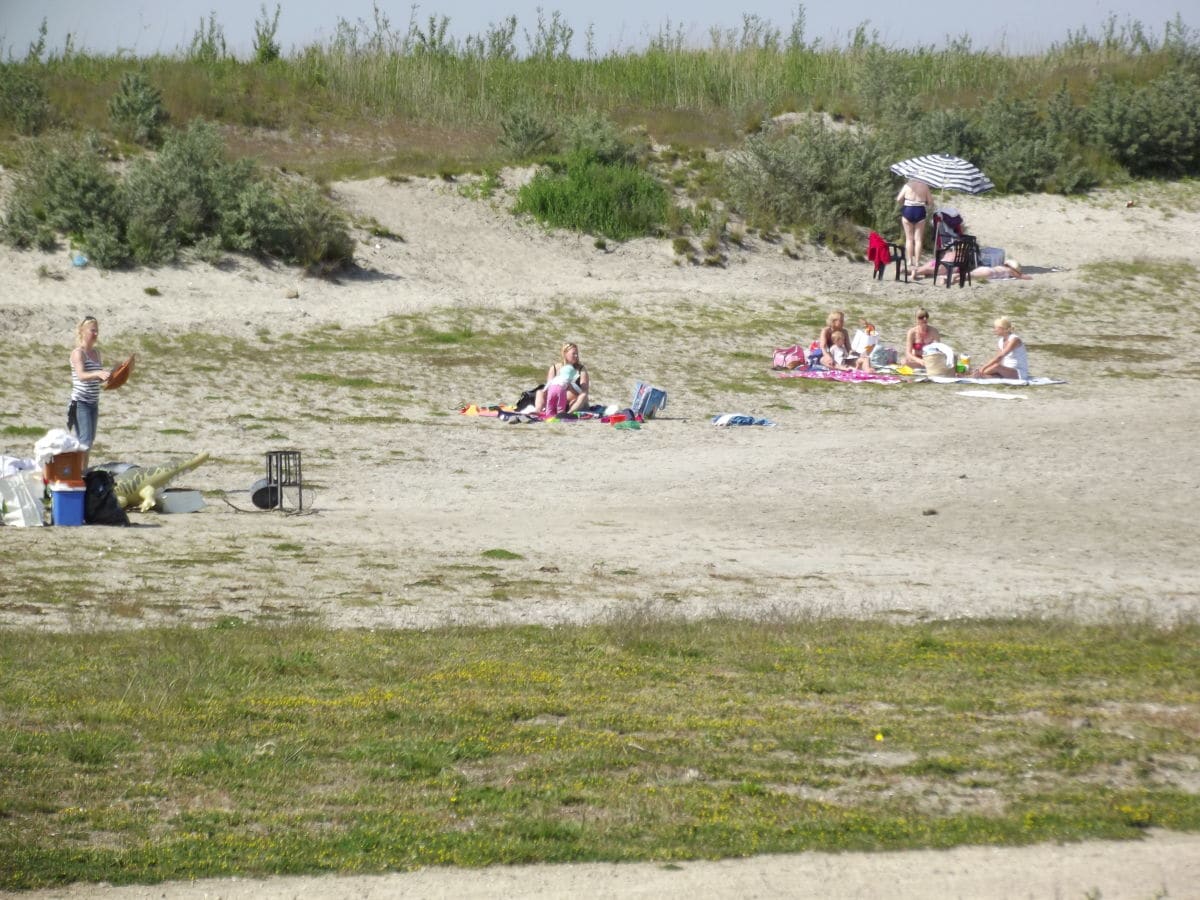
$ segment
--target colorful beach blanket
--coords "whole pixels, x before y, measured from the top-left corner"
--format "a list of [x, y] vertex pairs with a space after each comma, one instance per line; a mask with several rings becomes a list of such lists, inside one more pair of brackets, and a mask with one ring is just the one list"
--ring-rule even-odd
[[782, 378], [804, 378], [845, 382], [866, 382], [884, 384], [895, 384], [904, 381], [900, 376], [883, 373], [870, 373], [857, 370], [837, 370], [820, 367], [813, 368], [800, 368], [784, 371], [773, 371], [774, 376]]

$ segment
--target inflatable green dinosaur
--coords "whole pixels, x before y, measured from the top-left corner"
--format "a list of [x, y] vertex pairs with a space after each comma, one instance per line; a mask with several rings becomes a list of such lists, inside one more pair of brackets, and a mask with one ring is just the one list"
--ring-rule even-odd
[[160, 491], [173, 479], [183, 473], [196, 468], [209, 458], [209, 452], [202, 452], [186, 462], [175, 466], [161, 466], [149, 468], [134, 467], [124, 472], [114, 478], [114, 492], [121, 507], [127, 509], [136, 505], [141, 512], [148, 512], [157, 505], [161, 498]]

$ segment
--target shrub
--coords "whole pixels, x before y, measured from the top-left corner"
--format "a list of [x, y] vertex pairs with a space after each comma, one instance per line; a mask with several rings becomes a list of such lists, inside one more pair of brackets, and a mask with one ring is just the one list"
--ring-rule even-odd
[[104, 166], [99, 158], [74, 146], [64, 144], [40, 145], [29, 152], [7, 206], [5, 236], [14, 246], [25, 247], [34, 244], [44, 248], [46, 230], [79, 236], [97, 223], [119, 221], [121, 205], [118, 180]]
[[173, 259], [179, 248], [193, 245], [205, 235], [222, 233], [221, 219], [236, 204], [234, 199], [255, 177], [253, 165], [249, 160], [226, 162], [223, 144], [215, 126], [197, 120], [187, 130], [170, 135], [156, 159], [141, 159], [132, 167], [124, 183], [128, 220], [127, 238], [134, 259], [141, 263], [167, 262]]
[[498, 144], [517, 160], [527, 159], [539, 153], [553, 149], [555, 134], [554, 129], [532, 110], [527, 108], [518, 108], [509, 112], [500, 122], [501, 134]]
[[122, 76], [117, 90], [109, 102], [109, 115], [114, 132], [138, 144], [155, 145], [159, 143], [162, 129], [168, 118], [162, 99], [161, 93], [142, 72], [126, 71]]
[[273, 16], [269, 18], [265, 3], [260, 6], [260, 17], [255, 21], [254, 60], [260, 64], [268, 64], [279, 59], [281, 54], [281, 49], [277, 39], [277, 33], [281, 9], [277, 2]]
[[615, 124], [604, 116], [592, 110], [568, 119], [563, 130], [563, 143], [565, 152], [587, 158], [603, 164], [637, 164], [639, 154], [631, 142], [624, 138]]
[[344, 218], [316, 189], [308, 185], [287, 186], [265, 178], [250, 160], [227, 161], [219, 135], [212, 126], [197, 121], [185, 131], [170, 136], [156, 159], [140, 159], [121, 183], [94, 154], [68, 147], [42, 147], [23, 169], [8, 203], [1, 236], [16, 247], [54, 247], [57, 233], [68, 232], [98, 267], [111, 268], [125, 263], [154, 264], [171, 261], [182, 248], [196, 246], [202, 259], [218, 259], [222, 248], [270, 256], [292, 264], [330, 269], [351, 261], [354, 245]]
[[889, 145], [874, 136], [853, 131], [831, 131], [818, 121], [809, 121], [790, 131], [772, 129], [747, 137], [742, 147], [728, 157], [726, 165], [727, 192], [733, 206], [745, 215], [749, 223], [802, 227], [819, 240], [850, 234], [849, 222], [882, 228], [894, 220], [894, 181], [887, 168], [896, 159]]
[[666, 189], [647, 172], [625, 164], [603, 164], [583, 153], [577, 153], [569, 158], [564, 171], [543, 170], [519, 191], [514, 212], [529, 213], [546, 224], [599, 235], [618, 240], [655, 233], [664, 221], [667, 212], [668, 200]]
[[0, 121], [11, 125], [22, 135], [36, 135], [49, 124], [51, 109], [45, 91], [40, 82], [13, 64], [0, 65]]
[[1147, 85], [1133, 88], [1120, 88], [1110, 78], [1100, 85], [1090, 107], [1090, 117], [1093, 130], [1104, 149], [1134, 176], [1176, 176], [1200, 173], [1200, 74], [1176, 70], [1169, 72]]

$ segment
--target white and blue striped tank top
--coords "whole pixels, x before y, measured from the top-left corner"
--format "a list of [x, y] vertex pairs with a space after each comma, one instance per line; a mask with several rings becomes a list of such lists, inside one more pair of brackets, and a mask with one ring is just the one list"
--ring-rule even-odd
[[[72, 365], [72, 387], [71, 400], [98, 403], [99, 398], [103, 383], [98, 379], [88, 380], [80, 380]], [[102, 364], [85, 351], [83, 369], [87, 373], [103, 370]]]

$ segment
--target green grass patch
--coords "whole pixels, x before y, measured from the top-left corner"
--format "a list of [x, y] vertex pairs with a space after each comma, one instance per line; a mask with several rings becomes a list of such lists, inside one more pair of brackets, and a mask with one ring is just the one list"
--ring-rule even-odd
[[6, 425], [0, 428], [0, 435], [7, 437], [40, 437], [44, 435], [47, 430], [41, 426], [28, 426]]
[[1189, 783], [1200, 755], [1200, 627], [1162, 630], [1143, 625], [1087, 626], [1047, 622], [929, 623], [911, 626], [839, 621], [702, 622], [670, 624], [633, 615], [607, 624], [575, 628], [455, 628], [429, 633], [255, 627], [229, 616], [210, 628], [76, 634], [10, 632], [0, 647], [0, 772], [0, 888], [14, 890], [88, 882], [141, 883], [219, 876], [383, 871], [426, 866], [603, 860], [680, 860], [808, 850], [836, 851], [1140, 837], [1147, 826], [1200, 830], [1200, 801]]
[[494, 548], [486, 550], [481, 553], [482, 557], [487, 559], [508, 560], [517, 560], [524, 559], [523, 555], [501, 548]]

